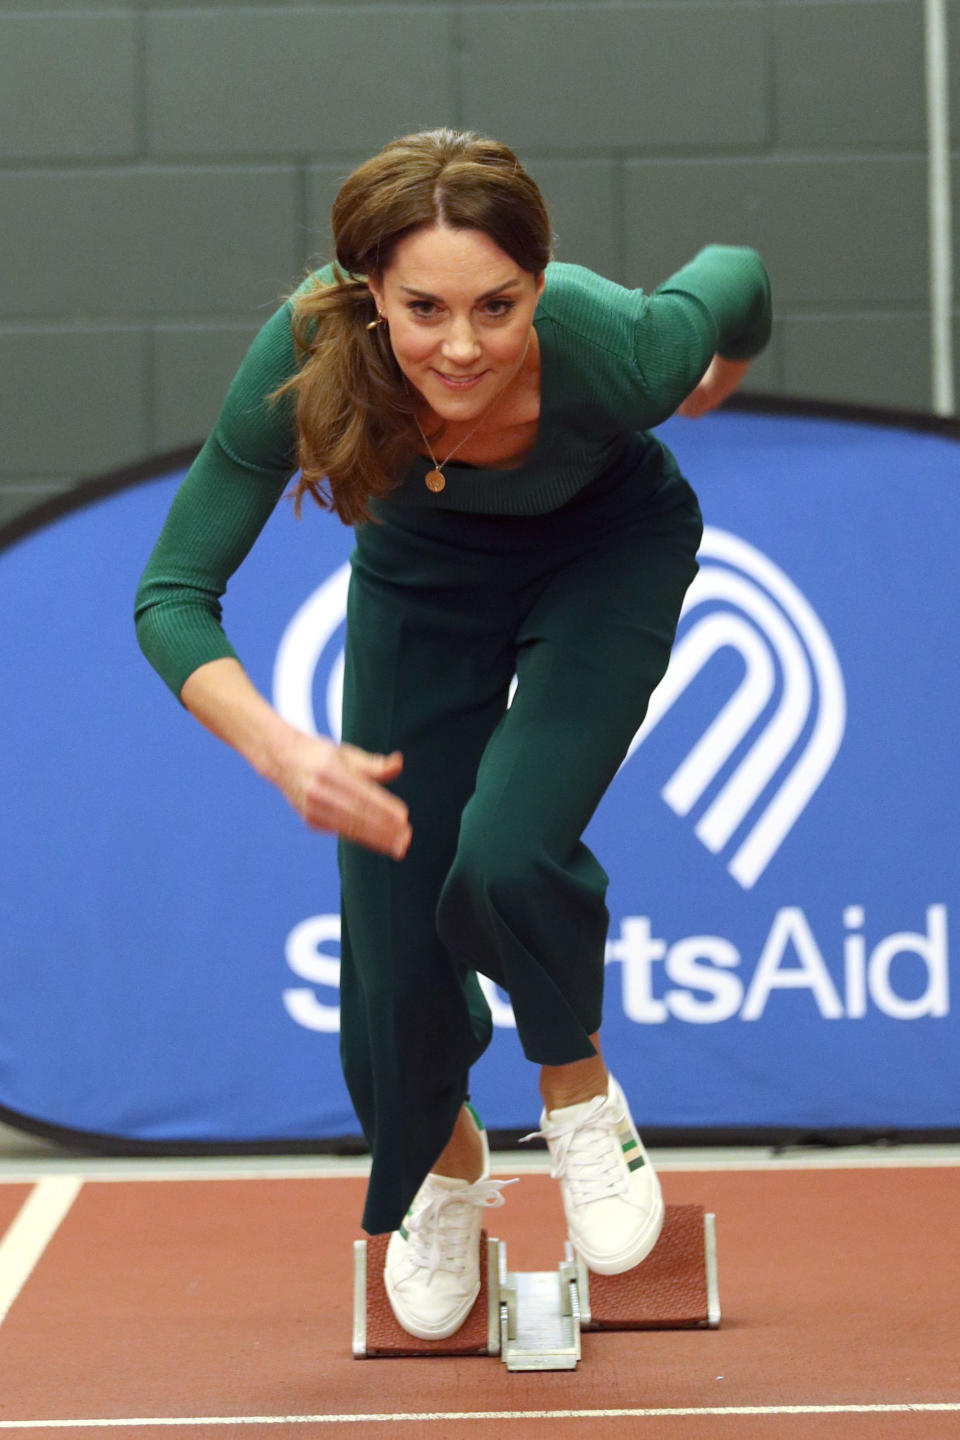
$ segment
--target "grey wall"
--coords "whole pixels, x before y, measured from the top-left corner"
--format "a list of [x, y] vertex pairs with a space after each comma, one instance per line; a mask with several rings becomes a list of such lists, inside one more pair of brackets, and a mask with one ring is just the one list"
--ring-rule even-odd
[[[117, 4], [62, 0], [11, 4], [0, 10], [0, 406], [0, 522], [81, 478], [203, 437], [248, 339], [310, 259], [326, 257], [329, 200], [351, 166], [396, 133], [444, 123], [487, 130], [515, 146], [543, 186], [554, 211], [558, 258], [582, 262], [627, 283], [650, 288], [708, 239], [755, 243], [773, 274], [778, 320], [771, 350], [753, 367], [753, 390], [929, 409], [931, 393], [922, 0], [579, 0], [392, 3], [221, 3], [199, 8], [179, 0]], [[960, 141], [960, 2], [950, 0], [953, 141]]]

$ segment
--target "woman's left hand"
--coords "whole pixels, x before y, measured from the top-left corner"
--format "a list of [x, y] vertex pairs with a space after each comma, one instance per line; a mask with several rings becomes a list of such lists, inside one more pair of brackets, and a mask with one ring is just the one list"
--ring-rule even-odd
[[725, 401], [740, 384], [752, 362], [731, 360], [715, 355], [700, 382], [677, 409], [676, 413], [687, 418], [698, 418], [710, 412]]

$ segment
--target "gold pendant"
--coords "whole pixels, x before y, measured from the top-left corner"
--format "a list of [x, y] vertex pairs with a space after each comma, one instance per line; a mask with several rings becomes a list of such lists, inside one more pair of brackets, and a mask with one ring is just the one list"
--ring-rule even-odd
[[441, 493], [445, 487], [445, 478], [439, 469], [432, 469], [425, 474], [425, 482], [427, 487], [432, 493]]

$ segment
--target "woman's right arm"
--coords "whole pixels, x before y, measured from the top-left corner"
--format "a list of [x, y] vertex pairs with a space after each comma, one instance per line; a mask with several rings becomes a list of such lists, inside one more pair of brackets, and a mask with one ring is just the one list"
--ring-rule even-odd
[[412, 837], [405, 803], [382, 787], [396, 779], [403, 767], [399, 752], [389, 756], [372, 755], [356, 747], [301, 732], [283, 719], [256, 689], [237, 660], [227, 657], [204, 663], [187, 677], [179, 697], [197, 720], [246, 759], [261, 776], [273, 783], [312, 829], [334, 832], [354, 842], [402, 860]]
[[137, 591], [136, 620], [140, 647], [176, 696], [197, 719], [276, 785], [311, 828], [336, 832], [355, 842], [403, 858], [411, 836], [404, 802], [383, 788], [401, 772], [401, 756], [380, 757], [297, 730], [282, 719], [250, 682], [221, 625], [221, 601], [229, 579], [250, 549], [283, 492], [295, 465], [295, 425], [289, 396], [272, 406], [266, 397], [290, 375], [295, 361], [288, 306], [284, 306], [261, 329], [237, 373], [214, 429], [178, 491]]

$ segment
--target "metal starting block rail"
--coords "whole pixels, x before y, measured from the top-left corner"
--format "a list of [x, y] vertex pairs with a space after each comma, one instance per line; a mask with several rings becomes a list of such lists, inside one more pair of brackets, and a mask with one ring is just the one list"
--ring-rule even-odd
[[481, 1233], [481, 1290], [467, 1320], [454, 1335], [439, 1341], [420, 1340], [403, 1330], [394, 1317], [381, 1279], [389, 1236], [376, 1236], [355, 1242], [353, 1354], [358, 1358], [500, 1355], [508, 1370], [523, 1371], [574, 1369], [581, 1358], [581, 1331], [716, 1328], [720, 1322], [714, 1216], [695, 1205], [668, 1206], [658, 1244], [642, 1264], [618, 1276], [603, 1276], [590, 1271], [566, 1243], [566, 1255], [554, 1272], [509, 1272], [505, 1242]]

